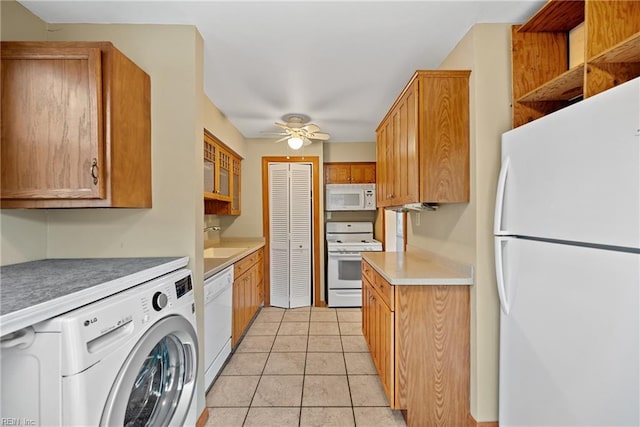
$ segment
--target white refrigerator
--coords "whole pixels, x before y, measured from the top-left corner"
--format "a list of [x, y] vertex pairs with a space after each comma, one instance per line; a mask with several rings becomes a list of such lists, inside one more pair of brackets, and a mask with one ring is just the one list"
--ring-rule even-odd
[[497, 283], [501, 306], [500, 329], [499, 426], [640, 426], [640, 77], [503, 134], [502, 163], [497, 192], [494, 229]]

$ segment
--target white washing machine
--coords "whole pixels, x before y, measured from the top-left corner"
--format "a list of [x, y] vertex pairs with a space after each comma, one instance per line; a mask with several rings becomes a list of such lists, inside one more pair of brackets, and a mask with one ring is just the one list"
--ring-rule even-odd
[[197, 419], [195, 394], [198, 357], [194, 295], [190, 270], [182, 269], [49, 320], [15, 332], [12, 337], [2, 337], [2, 418], [21, 421], [23, 425], [62, 426], [193, 426]]

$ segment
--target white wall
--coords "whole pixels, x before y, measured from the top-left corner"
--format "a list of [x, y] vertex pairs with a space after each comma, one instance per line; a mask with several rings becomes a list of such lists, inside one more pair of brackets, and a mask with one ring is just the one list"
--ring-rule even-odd
[[[495, 282], [492, 232], [493, 210], [495, 191], [500, 161], [500, 138], [502, 133], [511, 128], [510, 57], [510, 24], [477, 24], [466, 34], [441, 65], [440, 69], [471, 69], [470, 84], [470, 137], [471, 195], [469, 204], [442, 205], [437, 212], [410, 213], [408, 224], [408, 244], [440, 253], [445, 256], [474, 265], [475, 269], [475, 283], [471, 290], [471, 412], [476, 421], [497, 421], [498, 414], [499, 307]], [[417, 226], [417, 215], [420, 215], [421, 226]]]

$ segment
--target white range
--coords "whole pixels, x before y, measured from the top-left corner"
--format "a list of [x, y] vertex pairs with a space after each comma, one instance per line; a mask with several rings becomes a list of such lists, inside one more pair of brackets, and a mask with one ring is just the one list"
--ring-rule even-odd
[[373, 238], [373, 224], [369, 222], [328, 222], [325, 227], [326, 233], [327, 259], [327, 271], [328, 303], [329, 307], [362, 307], [361, 256], [361, 252], [377, 252], [382, 251], [382, 243]]

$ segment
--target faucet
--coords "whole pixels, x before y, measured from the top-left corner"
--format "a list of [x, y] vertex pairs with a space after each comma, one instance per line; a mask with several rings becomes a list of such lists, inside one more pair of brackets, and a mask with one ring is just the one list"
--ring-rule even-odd
[[221, 229], [221, 227], [219, 226], [207, 226], [209, 227], [205, 227], [203, 231], [206, 232], [210, 230], [215, 231], [220, 231]]

